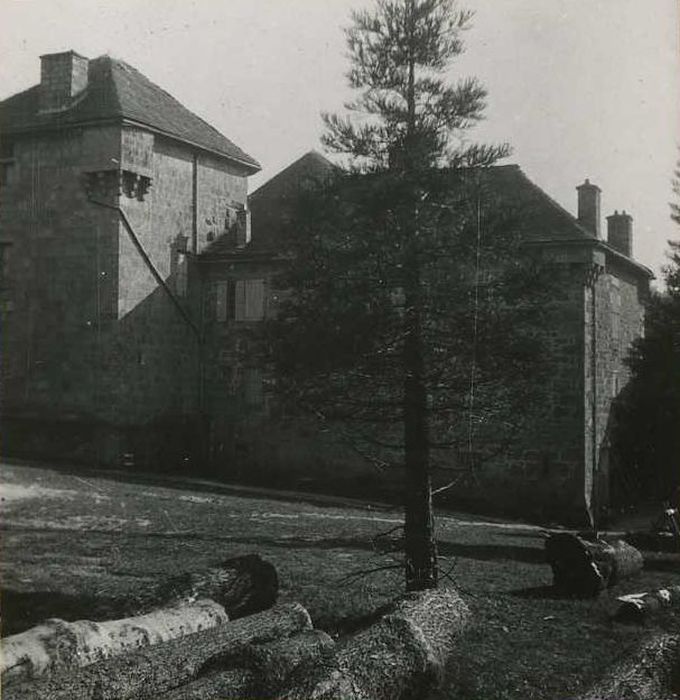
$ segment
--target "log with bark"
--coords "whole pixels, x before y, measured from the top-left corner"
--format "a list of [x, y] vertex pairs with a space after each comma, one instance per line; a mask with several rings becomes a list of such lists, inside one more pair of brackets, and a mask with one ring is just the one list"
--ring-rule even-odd
[[204, 599], [189, 603], [182, 603], [163, 608], [145, 615], [103, 622], [84, 620], [73, 622], [51, 619], [24, 632], [4, 638], [2, 642], [2, 657], [0, 661], [0, 677], [4, 687], [10, 683], [39, 677], [72, 668], [82, 667], [136, 648], [154, 645], [225, 623], [229, 619], [223, 607], [211, 600]]
[[199, 598], [209, 598], [222, 605], [232, 620], [267, 609], [276, 603], [278, 591], [278, 577], [274, 566], [255, 553], [225, 560], [215, 567], [195, 572], [185, 572], [146, 587], [141, 587], [132, 595], [123, 600], [115, 600], [110, 603], [117, 608], [117, 617], [147, 612], [158, 607], [185, 600], [191, 600]]
[[639, 572], [643, 566], [643, 558], [639, 551], [622, 540], [608, 541], [599, 539], [591, 541], [570, 533], [552, 533], [546, 540], [545, 546], [546, 558], [552, 569], [555, 588], [565, 594], [586, 597], [594, 597], [602, 590], [619, 582], [620, 580]]
[[317, 662], [322, 655], [326, 654], [333, 648], [334, 642], [325, 632], [318, 630], [309, 630], [288, 638], [268, 643], [248, 646], [243, 652], [229, 659], [224, 659], [215, 664], [224, 667], [233, 666], [224, 670], [208, 669], [196, 680], [161, 696], [159, 700], [240, 700], [244, 698], [271, 698], [282, 686], [292, 671], [302, 663]]
[[14, 685], [3, 690], [3, 700], [135, 700], [156, 699], [164, 693], [188, 683], [197, 677], [205, 666], [234, 655], [248, 645], [289, 636], [311, 627], [311, 621], [306, 610], [298, 604], [286, 604], [165, 643], [120, 655], [71, 672], [63, 672], [42, 680]]
[[144, 614], [177, 602], [208, 598], [222, 605], [231, 619], [265, 610], [275, 604], [278, 591], [278, 579], [275, 567], [258, 555], [252, 554], [225, 560], [215, 567], [196, 572], [181, 573], [157, 582], [142, 582], [135, 591], [125, 597], [98, 597], [83, 604], [81, 612], [74, 614], [73, 603], [66, 605], [47, 597], [37, 603], [32, 598], [30, 607], [25, 604], [16, 604], [9, 610], [4, 629], [6, 634], [15, 634], [38, 624], [47, 618], [61, 618], [71, 621], [82, 618], [98, 621], [117, 619]]
[[663, 589], [659, 589], [647, 592], [626, 595], [616, 598], [616, 609], [614, 613], [615, 619], [625, 622], [641, 622], [651, 615], [665, 608], [680, 607], [680, 586], [674, 586]]
[[593, 687], [583, 695], [577, 700], [676, 700], [680, 694], [680, 635], [661, 635], [646, 641], [631, 656], [615, 666]]
[[311, 668], [303, 665], [293, 673], [287, 689], [277, 696], [281, 700], [391, 700], [424, 698], [441, 680], [446, 659], [454, 650], [459, 636], [468, 623], [469, 613], [467, 606], [455, 591], [449, 590], [429, 590], [407, 595], [381, 620], [366, 630], [350, 638], [320, 663]]
[[209, 598], [222, 605], [231, 619], [235, 619], [268, 609], [276, 603], [278, 592], [278, 579], [275, 567], [258, 555], [251, 554], [225, 560], [217, 567], [202, 571], [185, 573], [169, 578], [158, 586], [138, 596], [137, 605], [140, 609], [157, 606], [159, 600], [164, 604], [180, 600], [200, 598]]

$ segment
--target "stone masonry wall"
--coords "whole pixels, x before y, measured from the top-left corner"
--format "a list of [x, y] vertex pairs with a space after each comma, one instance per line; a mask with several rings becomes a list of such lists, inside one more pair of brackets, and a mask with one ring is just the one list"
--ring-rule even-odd
[[[160, 461], [163, 443], [180, 455], [184, 431], [195, 441], [201, 390], [202, 360], [198, 338], [149, 269], [115, 212], [87, 202], [83, 173], [121, 170], [152, 178], [152, 185], [144, 199], [124, 192], [116, 200], [126, 212], [139, 241], [167, 286], [175, 292], [189, 317], [198, 317], [200, 308], [190, 255], [178, 256], [177, 236], [190, 236], [201, 207], [219, 209], [227, 193], [230, 201], [245, 203], [245, 178], [209, 160], [205, 168], [190, 150], [142, 130], [114, 127], [74, 129], [17, 140], [14, 160], [0, 194], [0, 242], [11, 245], [12, 289], [2, 293], [5, 311], [3, 321], [3, 413], [21, 426], [4, 434], [4, 451], [30, 453], [32, 447], [56, 457], [61, 447], [83, 458], [116, 463], [124, 452], [144, 453], [142, 462]], [[194, 182], [206, 185], [201, 203], [194, 201]]]
[[[609, 480], [609, 454], [610, 424], [612, 417], [612, 403], [624, 388], [629, 378], [629, 371], [624, 362], [632, 342], [643, 334], [646, 285], [635, 278], [630, 271], [613, 257], [607, 260], [606, 270], [598, 279], [595, 285], [595, 362], [587, 361], [585, 367], [585, 460], [592, 472], [592, 506], [595, 513], [606, 509], [608, 502]], [[586, 346], [592, 353], [592, 293], [589, 289], [586, 304]], [[597, 381], [593, 385], [593, 369]], [[595, 423], [593, 426], [593, 407], [595, 411]]]
[[7, 293], [11, 308], [3, 319], [3, 408], [21, 406], [24, 411], [38, 410], [64, 414], [89, 409], [92, 377], [90, 355], [104, 324], [116, 314], [118, 225], [115, 213], [97, 207], [87, 201], [83, 180], [84, 171], [104, 169], [121, 156], [117, 129], [110, 127], [77, 129], [15, 139], [14, 160], [7, 168], [7, 178], [0, 191], [0, 236], [11, 248], [10, 282]]

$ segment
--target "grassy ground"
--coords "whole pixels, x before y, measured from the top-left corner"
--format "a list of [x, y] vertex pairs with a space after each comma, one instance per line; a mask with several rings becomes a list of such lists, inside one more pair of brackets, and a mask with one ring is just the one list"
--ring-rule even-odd
[[[0, 495], [3, 501], [1, 570], [4, 635], [21, 629], [43, 617], [60, 616], [73, 619], [87, 617], [88, 606], [104, 598], [118, 597], [146, 582], [186, 570], [202, 568], [239, 554], [257, 552], [276, 565], [280, 576], [281, 600], [298, 600], [308, 608], [316, 625], [337, 634], [349, 631], [402, 590], [402, 577], [399, 571], [382, 571], [363, 578], [347, 578], [351, 572], [383, 566], [391, 561], [376, 550], [375, 535], [400, 524], [400, 512], [357, 506], [322, 506], [270, 498], [217, 493], [207, 485], [181, 488], [37, 468], [2, 465]], [[436, 700], [567, 699], [595, 680], [606, 668], [660, 626], [678, 628], [680, 619], [676, 613], [641, 628], [612, 623], [607, 615], [609, 599], [623, 593], [680, 584], [680, 572], [662, 561], [598, 600], [563, 600], [550, 595], [551, 572], [543, 559], [543, 545], [539, 527], [444, 514], [438, 522], [444, 586], [455, 585], [470, 604], [475, 620], [451, 665], [451, 677]]]

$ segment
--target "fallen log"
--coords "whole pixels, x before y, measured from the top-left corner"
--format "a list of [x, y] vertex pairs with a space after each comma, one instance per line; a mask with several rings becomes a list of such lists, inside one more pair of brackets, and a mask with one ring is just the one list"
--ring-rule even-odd
[[624, 595], [616, 598], [617, 608], [614, 614], [615, 619], [625, 622], [641, 622], [649, 616], [665, 608], [676, 607], [680, 606], [680, 586], [673, 586], [668, 588], [635, 594]]
[[223, 606], [231, 620], [268, 609], [276, 603], [278, 592], [278, 579], [275, 567], [257, 555], [251, 554], [226, 560], [218, 567], [201, 572], [185, 573], [167, 580], [146, 598], [151, 605], [159, 596], [167, 600], [203, 597], [211, 598]]
[[2, 642], [2, 656], [0, 660], [0, 678], [4, 687], [11, 683], [35, 678], [72, 668], [83, 667], [133, 649], [157, 644], [222, 624], [229, 620], [222, 606], [213, 601], [205, 599], [190, 603], [183, 603], [160, 609], [146, 615], [102, 622], [84, 620], [73, 622], [51, 619], [24, 632], [4, 638]]
[[647, 641], [633, 654], [610, 670], [596, 685], [583, 695], [579, 696], [578, 700], [675, 700], [680, 692], [680, 635], [662, 635]]
[[306, 610], [298, 604], [287, 604], [169, 642], [120, 655], [71, 672], [62, 672], [42, 680], [14, 685], [2, 690], [4, 700], [133, 700], [156, 699], [162, 694], [194, 680], [208, 662], [233, 655], [248, 645], [289, 636], [311, 627], [311, 621]]
[[288, 638], [267, 643], [248, 646], [243, 652], [229, 659], [219, 661], [220, 666], [231, 665], [235, 667], [225, 670], [210, 670], [196, 680], [161, 696], [159, 700], [240, 700], [244, 698], [270, 697], [279, 690], [292, 671], [304, 662], [316, 661], [333, 647], [334, 642], [325, 632], [318, 630], [309, 630]]
[[139, 614], [176, 602], [201, 598], [209, 598], [223, 606], [231, 620], [268, 609], [276, 603], [278, 591], [278, 579], [275, 567], [258, 555], [250, 554], [225, 560], [219, 566], [196, 572], [185, 572], [148, 587], [139, 589], [134, 595], [116, 603], [128, 611], [124, 614]]
[[7, 618], [3, 628], [5, 634], [14, 634], [24, 631], [48, 618], [61, 618], [71, 621], [84, 618], [99, 621], [117, 619], [145, 614], [159, 608], [183, 601], [208, 598], [222, 605], [231, 620], [269, 608], [277, 602], [278, 580], [275, 567], [258, 555], [251, 554], [223, 560], [220, 564], [206, 570], [179, 574], [156, 582], [148, 581], [140, 584], [135, 591], [123, 597], [98, 597], [84, 600], [78, 612], [74, 612], [74, 602], [67, 597], [62, 601], [46, 596], [37, 601], [31, 600], [31, 604], [14, 605], [7, 611]]
[[454, 590], [431, 590], [408, 595], [377, 623], [338, 646], [334, 653], [312, 668], [303, 665], [292, 675], [287, 689], [277, 696], [281, 700], [391, 700], [424, 698], [441, 680], [446, 659], [454, 649], [458, 638], [468, 621], [469, 613], [467, 606]]
[[569, 533], [553, 533], [546, 539], [545, 546], [546, 558], [552, 569], [554, 586], [565, 594], [586, 597], [593, 597], [606, 588], [617, 583], [622, 579], [639, 572], [643, 566], [643, 558], [639, 551], [622, 540], [608, 541], [600, 540], [590, 541]]

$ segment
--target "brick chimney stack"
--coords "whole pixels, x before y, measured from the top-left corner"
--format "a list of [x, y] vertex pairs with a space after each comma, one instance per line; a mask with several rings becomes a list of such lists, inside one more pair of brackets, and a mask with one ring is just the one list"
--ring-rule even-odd
[[632, 217], [624, 211], [620, 213], [616, 211], [611, 215], [607, 217], [608, 232], [607, 235], [607, 241], [610, 246], [628, 257], [632, 257]]
[[597, 238], [600, 238], [601, 229], [600, 216], [600, 199], [601, 191], [598, 186], [590, 183], [588, 178], [585, 182], [577, 187], [578, 199], [578, 213], [577, 217], [580, 224]]
[[72, 51], [51, 54], [41, 55], [41, 77], [39, 98], [41, 111], [50, 112], [68, 109], [72, 105], [74, 98], [84, 91], [88, 82], [88, 59]]

